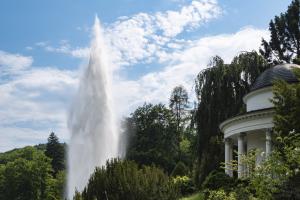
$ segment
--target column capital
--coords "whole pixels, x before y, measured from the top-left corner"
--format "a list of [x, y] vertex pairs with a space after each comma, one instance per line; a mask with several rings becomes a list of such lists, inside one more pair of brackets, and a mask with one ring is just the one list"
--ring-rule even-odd
[[272, 139], [272, 128], [268, 128], [267, 130], [266, 128], [266, 139], [267, 141], [271, 141]]
[[273, 132], [273, 128], [266, 128], [266, 133], [272, 133]]
[[238, 137], [243, 138], [247, 135], [246, 134], [245, 132], [240, 132], [242, 133], [239, 133]]
[[224, 138], [224, 142], [227, 143], [231, 144], [232, 142], [233, 144], [233, 139], [228, 137], [229, 138]]

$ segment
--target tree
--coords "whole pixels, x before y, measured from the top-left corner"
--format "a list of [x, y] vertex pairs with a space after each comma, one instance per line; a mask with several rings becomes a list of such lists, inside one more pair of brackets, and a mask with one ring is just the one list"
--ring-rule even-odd
[[51, 168], [50, 159], [44, 155], [44, 153], [35, 149], [32, 147], [27, 147], [17, 151], [18, 158], [11, 157], [6, 160], [8, 161], [0, 165], [0, 175], [1, 179], [0, 184], [0, 195], [1, 199], [5, 199], [18, 200], [16, 199], [25, 200], [29, 199], [36, 200], [40, 200], [49, 199], [48, 191], [50, 186], [49, 182], [50, 183], [52, 179], [51, 174], [52, 169]]
[[149, 104], [145, 104], [144, 106], [137, 108], [131, 116], [130, 122], [132, 123], [131, 127], [136, 132], [130, 133], [131, 139], [129, 142], [127, 154], [127, 158], [135, 161], [139, 164], [148, 165], [154, 164], [162, 168], [170, 174], [176, 164], [178, 153], [179, 145], [176, 119], [172, 112], [163, 105], [161, 104], [155, 105]]
[[181, 126], [182, 118], [185, 112], [185, 109], [188, 108], [188, 94], [186, 90], [183, 86], [176, 86], [173, 90], [171, 94], [170, 100], [170, 104], [169, 105], [173, 113], [175, 114], [177, 123], [177, 129], [179, 132]]
[[[277, 133], [285, 135], [292, 132], [300, 133], [300, 83], [294, 84], [290, 84], [282, 80], [277, 80], [274, 85], [273, 88], [274, 97], [272, 101], [274, 105], [276, 113], [274, 117], [275, 130]], [[300, 81], [300, 70], [294, 67], [294, 72], [298, 77]]]
[[66, 177], [66, 171], [64, 170], [60, 170], [56, 175], [56, 177], [49, 180], [49, 186], [47, 192], [47, 193], [51, 200], [53, 199], [58, 200], [63, 199], [65, 193]]
[[263, 55], [268, 62], [273, 64], [284, 63], [300, 63], [300, 5], [299, 0], [293, 0], [285, 13], [281, 13], [279, 16], [275, 16], [274, 20], [271, 20], [269, 24], [269, 29], [271, 34], [271, 38], [268, 43], [264, 38], [262, 41], [262, 47], [260, 50], [261, 55]]
[[[172, 179], [171, 179], [160, 169], [153, 166], [147, 166], [139, 167], [135, 162], [126, 160], [123, 161], [116, 159], [109, 161], [107, 161], [106, 166], [96, 168], [95, 171], [90, 178], [87, 185], [81, 195], [83, 200], [105, 199], [114, 200], [150, 200], [154, 199], [165, 200], [172, 200], [178, 199], [178, 191]], [[74, 199], [81, 199], [78, 191]]]
[[224, 148], [223, 140], [223, 136], [218, 127], [221, 122], [231, 117], [240, 113], [245, 112], [245, 107], [243, 103], [243, 96], [249, 92], [251, 85], [258, 76], [262, 72], [268, 67], [266, 61], [257, 52], [244, 52], [234, 58], [230, 64], [225, 64], [223, 60], [218, 56], [213, 59], [209, 67], [199, 73], [196, 79], [196, 94], [199, 102], [195, 116], [195, 120], [197, 127], [197, 143], [196, 150], [198, 158], [196, 168], [196, 182], [200, 185], [208, 174], [213, 170], [218, 168], [220, 162], [224, 160], [223, 152]]
[[51, 164], [54, 171], [53, 170], [53, 174], [55, 177], [58, 172], [59, 171], [64, 169], [65, 168], [64, 163], [64, 150], [63, 146], [59, 143], [59, 139], [58, 138], [53, 131], [51, 133], [48, 138], [48, 141], [46, 147], [45, 155], [52, 159]]

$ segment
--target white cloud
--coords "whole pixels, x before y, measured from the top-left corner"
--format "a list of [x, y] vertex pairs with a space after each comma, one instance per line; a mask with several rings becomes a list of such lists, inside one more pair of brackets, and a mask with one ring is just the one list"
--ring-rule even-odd
[[76, 30], [86, 32], [87, 33], [91, 31], [91, 28], [85, 25], [86, 26], [78, 26], [77, 25]]
[[0, 152], [10, 150], [13, 148], [18, 148], [33, 144], [44, 143], [46, 142], [45, 137], [45, 135], [39, 131], [31, 129], [26, 128], [14, 127], [1, 127], [1, 131], [0, 136], [1, 136], [0, 147]]
[[216, 55], [221, 56], [226, 62], [230, 62], [234, 56], [243, 51], [258, 50], [262, 37], [268, 38], [269, 34], [267, 30], [263, 30], [252, 27], [246, 27], [235, 33], [231, 34], [224, 34], [206, 37], [193, 41], [188, 41], [183, 50], [179, 50], [175, 49], [173, 52], [165, 54], [163, 59], [168, 60], [168, 64], [160, 71], [148, 73], [135, 81], [129, 80], [119, 79], [115, 88], [117, 96], [116, 98], [118, 103], [123, 102], [118, 108], [123, 114], [127, 114], [145, 102], [158, 103], [158, 102], [167, 103], [172, 89], [176, 86], [181, 84], [185, 86], [193, 99], [194, 91], [193, 85], [196, 75], [202, 70], [206, 68], [211, 58]]
[[3, 79], [0, 83], [0, 92], [1, 96], [0, 101], [0, 152], [11, 149], [12, 148], [35, 144], [42, 141], [45, 142], [48, 136], [50, 131], [55, 131], [61, 139], [65, 140], [68, 139], [68, 134], [66, 126], [66, 113], [68, 109], [71, 96], [74, 93], [78, 83], [78, 71], [72, 71], [62, 70], [52, 67], [43, 67], [41, 68], [28, 66], [27, 68], [22, 68], [18, 74], [8, 74], [9, 79]]
[[25, 49], [29, 51], [33, 50], [34, 48], [30, 46], [26, 46]]
[[29, 57], [18, 54], [13, 54], [3, 51], [0, 50], [0, 75], [5, 75], [9, 73], [19, 73], [21, 69], [22, 70], [30, 66], [33, 62], [33, 61], [32, 57]]
[[[184, 32], [192, 30], [197, 28], [203, 24], [221, 16], [222, 10], [216, 0], [192, 0], [189, 4], [182, 6], [177, 10], [169, 10], [162, 12], [157, 12], [152, 14], [146, 13], [140, 13], [130, 16], [125, 16], [119, 17], [117, 21], [105, 27], [104, 34], [109, 44], [107, 46], [112, 47], [109, 51], [115, 62], [116, 66], [121, 66], [132, 65], [138, 63], [148, 63], [158, 58], [158, 54], [163, 54], [166, 48], [177, 45], [180, 49], [176, 36]], [[36, 43], [36, 45], [45, 49], [45, 51], [65, 54], [79, 58], [88, 58], [89, 54], [89, 47], [72, 47], [68, 41], [61, 42], [59, 46], [52, 46], [46, 41]], [[77, 27], [77, 30], [83, 30], [83, 27]]]
[[71, 47], [69, 44], [64, 44], [58, 47], [48, 46], [47, 47], [46, 45], [45, 50], [50, 52], [61, 53], [69, 55], [73, 57], [80, 58], [88, 58], [90, 50], [88, 47], [82, 47], [84, 48], [77, 47], [73, 49]]
[[176, 42], [176, 36], [183, 32], [197, 28], [207, 22], [220, 16], [222, 12], [221, 9], [215, 0], [194, 0], [188, 5], [182, 7], [178, 10], [170, 10], [163, 12], [158, 12], [153, 14], [141, 13], [128, 17], [121, 17], [119, 20], [107, 27], [106, 32], [107, 39], [110, 41], [113, 56], [119, 65], [128, 65], [155, 59], [157, 53], [163, 51], [167, 44], [171, 43], [174, 45]]
[[164, 13], [156, 13], [157, 26], [163, 30], [164, 35], [169, 37], [173, 37], [179, 34], [186, 29], [191, 29], [199, 27], [203, 23], [216, 18], [221, 14], [221, 10], [217, 3], [217, 1], [213, 0], [207, 0], [203, 1], [192, 1], [190, 5], [182, 7], [181, 11], [168, 11]]
[[57, 46], [53, 46], [48, 43], [50, 42], [40, 42], [35, 44], [40, 47], [49, 52], [59, 53], [64, 54], [77, 58], [88, 58], [89, 56], [90, 49], [87, 47], [75, 47], [75, 48], [71, 46], [68, 40], [61, 40], [59, 45]]
[[41, 41], [34, 44], [39, 47], [43, 47], [47, 46], [49, 42], [47, 41]]
[[87, 58], [89, 57], [90, 49], [87, 47], [82, 47], [84, 48], [77, 47], [77, 48], [70, 50], [69, 55], [70, 53], [73, 57], [80, 58]]

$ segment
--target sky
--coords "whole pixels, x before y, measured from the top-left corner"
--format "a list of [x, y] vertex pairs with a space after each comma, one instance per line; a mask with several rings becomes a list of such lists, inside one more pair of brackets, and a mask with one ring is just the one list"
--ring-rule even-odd
[[168, 103], [168, 99], [173, 88], [178, 85], [183, 85], [189, 93], [190, 97], [194, 99], [194, 81], [197, 74], [208, 66], [209, 62], [213, 56], [219, 55], [228, 63], [239, 53], [244, 51], [259, 50], [262, 38], [269, 39], [268, 25], [270, 20], [275, 16], [286, 10], [292, 0], [254, 0], [250, 1], [232, 0], [87, 0], [48, 0], [44, 1], [32, 0], [21, 1], [17, 0], [1, 0], [0, 5], [0, 152], [29, 145], [45, 143], [50, 132], [55, 132], [62, 141], [68, 142], [70, 135], [67, 125], [67, 117], [83, 71], [88, 61], [92, 27], [96, 15], [100, 18], [111, 61], [111, 66], [114, 73], [114, 81], [113, 90], [116, 103], [116, 111], [119, 116], [127, 116], [136, 108], [146, 103]]

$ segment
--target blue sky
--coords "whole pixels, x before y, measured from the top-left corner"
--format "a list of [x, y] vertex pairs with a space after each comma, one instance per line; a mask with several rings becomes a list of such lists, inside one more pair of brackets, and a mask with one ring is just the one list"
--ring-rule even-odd
[[167, 102], [171, 89], [180, 84], [184, 85], [193, 97], [193, 81], [198, 72], [206, 67], [211, 57], [217, 54], [221, 56], [228, 62], [240, 51], [258, 49], [262, 37], [269, 38], [268, 23], [274, 16], [285, 11], [291, 0], [255, 0], [251, 1], [231, 0], [130, 0], [90, 0], [86, 1], [62, 0], [41, 1], [35, 0], [20, 1], [14, 0], [1, 0], [0, 5], [0, 152], [13, 148], [45, 142], [50, 131], [55, 131], [62, 140], [68, 141], [69, 135], [67, 127], [67, 114], [77, 87], [81, 73], [88, 60], [91, 31], [95, 15], [98, 15], [101, 21], [113, 64], [114, 74], [114, 89], [119, 115], [126, 115], [145, 102]]

